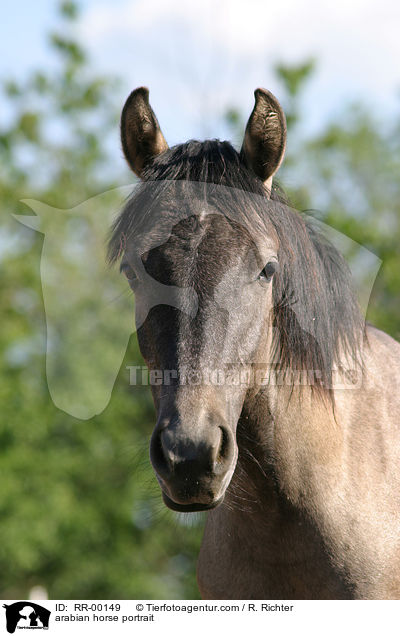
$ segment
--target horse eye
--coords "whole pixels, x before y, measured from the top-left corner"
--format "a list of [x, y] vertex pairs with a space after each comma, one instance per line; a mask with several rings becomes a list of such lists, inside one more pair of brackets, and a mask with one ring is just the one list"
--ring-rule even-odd
[[277, 261], [269, 261], [259, 275], [258, 278], [261, 282], [270, 282], [274, 274], [278, 271], [279, 267], [279, 265]]

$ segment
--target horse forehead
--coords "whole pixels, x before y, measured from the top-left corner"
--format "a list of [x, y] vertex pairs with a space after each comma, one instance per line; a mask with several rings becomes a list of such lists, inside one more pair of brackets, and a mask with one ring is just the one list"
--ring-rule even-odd
[[169, 241], [160, 248], [161, 252], [172, 263], [184, 266], [188, 275], [193, 274], [201, 279], [212, 280], [214, 275], [220, 275], [232, 270], [254, 266], [257, 259], [257, 247], [251, 237], [239, 227], [233, 227], [225, 220], [220, 218], [212, 219], [208, 218], [197, 218], [194, 225], [187, 227], [178, 227], [171, 236]]
[[246, 255], [251, 251], [260, 255], [262, 259], [277, 251], [277, 238], [273, 229], [260, 231], [260, 228], [250, 224], [231, 219], [223, 214], [204, 209], [196, 213], [190, 213], [181, 218], [162, 219], [159, 223], [150, 228], [135, 241], [136, 246], [143, 255], [153, 249], [158, 249], [164, 254], [168, 253], [171, 257], [188, 256], [215, 255], [218, 262], [231, 256], [233, 260], [237, 260], [238, 255]]

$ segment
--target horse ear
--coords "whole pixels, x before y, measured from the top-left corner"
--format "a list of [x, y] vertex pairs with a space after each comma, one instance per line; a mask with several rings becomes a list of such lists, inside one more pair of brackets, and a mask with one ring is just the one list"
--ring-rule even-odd
[[128, 163], [133, 171], [140, 177], [147, 164], [157, 155], [167, 150], [168, 146], [161, 131], [156, 117], [149, 103], [149, 90], [145, 87], [140, 87], [133, 91], [129, 96], [124, 106], [121, 117], [121, 139], [124, 154]]
[[286, 145], [286, 121], [284, 113], [277, 99], [267, 90], [259, 88], [254, 91], [255, 99], [255, 104], [247, 124], [241, 152], [241, 157], [247, 166], [253, 170], [257, 176], [261, 178], [267, 188], [271, 190], [273, 176], [278, 169], [283, 159]]

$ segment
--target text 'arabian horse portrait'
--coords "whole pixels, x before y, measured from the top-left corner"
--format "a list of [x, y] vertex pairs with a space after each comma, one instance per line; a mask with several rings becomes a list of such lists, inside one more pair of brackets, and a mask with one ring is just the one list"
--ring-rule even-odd
[[400, 344], [363, 321], [354, 296], [349, 269], [337, 250], [305, 219], [289, 207], [271, 181], [283, 158], [286, 140], [285, 117], [277, 100], [267, 91], [258, 89], [240, 154], [227, 141], [192, 141], [169, 149], [148, 100], [148, 90], [140, 87], [129, 96], [122, 113], [122, 144], [128, 164], [142, 180], [113, 226], [110, 248], [110, 261], [118, 261], [135, 295], [137, 334], [142, 355], [157, 381], [151, 383], [157, 418], [150, 446], [151, 460], [167, 507], [184, 512], [209, 510], [198, 565], [198, 579], [202, 597], [218, 599], [295, 599], [400, 598]]

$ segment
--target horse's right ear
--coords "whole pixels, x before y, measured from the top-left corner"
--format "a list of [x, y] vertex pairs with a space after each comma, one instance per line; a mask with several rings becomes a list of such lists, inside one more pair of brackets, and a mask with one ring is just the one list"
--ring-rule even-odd
[[133, 91], [129, 96], [124, 106], [121, 117], [121, 139], [124, 154], [128, 163], [133, 171], [141, 178], [144, 169], [149, 162], [156, 156], [167, 150], [168, 146], [161, 131], [156, 117], [149, 103], [149, 90], [145, 87], [140, 87]]
[[272, 184], [272, 178], [278, 169], [283, 159], [286, 145], [286, 121], [284, 113], [278, 101], [269, 91], [260, 88], [255, 90], [255, 104], [247, 124], [241, 152], [241, 156], [247, 166], [262, 180], [270, 192]]

